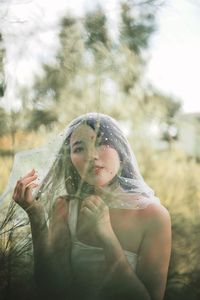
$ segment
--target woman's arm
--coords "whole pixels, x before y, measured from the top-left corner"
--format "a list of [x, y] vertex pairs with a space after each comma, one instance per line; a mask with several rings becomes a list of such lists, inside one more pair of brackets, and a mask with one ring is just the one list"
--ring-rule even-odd
[[59, 197], [57, 198], [53, 207], [52, 212], [50, 217], [49, 234], [48, 244], [50, 251], [52, 259], [51, 264], [52, 262], [52, 272], [54, 275], [55, 283], [58, 289], [63, 292], [68, 293], [71, 286], [72, 281], [71, 262], [71, 240], [69, 228], [68, 223], [68, 201], [65, 195], [64, 197]]
[[50, 299], [64, 299], [69, 293], [69, 289], [71, 282], [70, 251], [70, 238], [67, 220], [68, 214], [68, 209], [66, 200], [62, 197], [58, 197], [53, 206], [49, 222], [49, 229], [47, 226], [43, 207], [35, 205], [30, 208], [27, 212], [29, 216], [31, 226], [34, 255], [34, 270], [36, 282], [41, 294]]
[[166, 285], [167, 276], [170, 257], [171, 249], [171, 224], [170, 217], [168, 212], [163, 206], [159, 205], [150, 205], [146, 210], [146, 216], [145, 214], [147, 230], [140, 249], [137, 267], [137, 273], [139, 277], [145, 285], [151, 295], [151, 299], [159, 300], [163, 299]]
[[49, 280], [50, 256], [48, 245], [48, 228], [45, 216], [45, 212], [43, 206], [37, 202], [26, 210], [29, 218], [31, 228], [33, 248], [34, 262], [34, 275], [36, 282], [37, 286], [41, 292], [46, 290], [48, 288]]
[[[146, 220], [146, 232], [140, 248], [136, 272], [131, 268], [126, 258], [118, 240], [114, 234], [108, 234], [107, 239], [105, 234], [102, 240], [107, 264], [112, 275], [113, 285], [110, 281], [110, 291], [115, 290], [114, 294], [123, 296], [126, 299], [133, 299], [140, 300], [145, 299], [158, 300], [162, 300], [164, 296], [169, 262], [171, 247], [171, 228], [169, 215], [166, 209], [160, 205], [151, 205], [146, 210], [145, 218]], [[115, 297], [113, 294], [113, 300]]]
[[91, 219], [95, 216], [98, 221], [96, 224], [96, 233], [101, 243], [104, 250], [108, 275], [104, 282], [102, 292], [103, 290], [105, 299], [124, 299], [145, 300], [150, 299], [155, 300], [159, 300], [163, 299], [167, 275], [170, 252], [170, 220], [167, 212], [161, 205], [150, 205], [146, 208], [144, 217], [146, 228], [145, 235], [140, 248], [136, 272], [132, 269], [126, 257], [118, 239], [113, 231], [109, 218], [108, 210], [98, 197], [90, 197], [83, 205], [82, 211], [87, 217]]
[[48, 228], [46, 222], [44, 209], [41, 203], [33, 198], [32, 193], [33, 189], [38, 186], [35, 182], [37, 175], [34, 169], [32, 171], [28, 173], [17, 181], [13, 194], [13, 200], [25, 210], [28, 215], [30, 221], [32, 236], [33, 247], [34, 253], [34, 264], [37, 270], [41, 263], [41, 270], [43, 270], [43, 264], [45, 264], [46, 259], [47, 255], [48, 243], [47, 244], [48, 238]]
[[69, 249], [68, 245], [69, 239], [67, 223], [67, 206], [66, 202], [62, 197], [62, 209], [60, 205], [61, 201], [60, 197], [57, 199], [53, 208], [50, 220], [50, 225], [48, 229], [43, 205], [32, 197], [32, 189], [37, 186], [34, 182], [37, 177], [34, 170], [33, 170], [18, 181], [13, 193], [13, 200], [21, 206], [27, 213], [30, 221], [34, 256], [34, 273], [37, 286], [39, 289], [41, 294], [50, 299], [63, 299], [63, 296], [66, 291], [66, 270], [69, 270], [69, 265], [65, 256], [69, 257], [67, 250]]

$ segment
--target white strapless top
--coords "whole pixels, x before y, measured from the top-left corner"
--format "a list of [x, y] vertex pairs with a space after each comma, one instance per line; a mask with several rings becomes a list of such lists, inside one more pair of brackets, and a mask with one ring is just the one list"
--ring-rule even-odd
[[[109, 278], [109, 274], [106, 270], [105, 259], [103, 248], [91, 246], [81, 242], [77, 239], [76, 234], [76, 229], [78, 213], [78, 200], [70, 200], [69, 203], [69, 226], [70, 232], [72, 239], [72, 243], [71, 260], [73, 272], [79, 287], [82, 290], [80, 294], [85, 293], [87, 299], [95, 299], [95, 294], [98, 294], [98, 289], [99, 291]], [[136, 268], [137, 258], [137, 254], [126, 250], [123, 251], [129, 263], [134, 271]]]

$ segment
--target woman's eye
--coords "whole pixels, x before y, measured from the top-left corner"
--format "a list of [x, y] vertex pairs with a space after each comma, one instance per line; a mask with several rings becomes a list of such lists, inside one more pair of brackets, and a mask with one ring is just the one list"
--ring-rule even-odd
[[78, 153], [83, 151], [85, 149], [82, 147], [78, 147], [74, 149], [73, 152], [74, 153]]

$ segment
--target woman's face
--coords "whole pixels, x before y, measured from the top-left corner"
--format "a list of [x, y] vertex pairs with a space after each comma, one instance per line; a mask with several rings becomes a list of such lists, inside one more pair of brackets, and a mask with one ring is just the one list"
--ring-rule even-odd
[[101, 144], [101, 140], [90, 126], [83, 124], [76, 128], [72, 134], [70, 140], [70, 147], [71, 151], [70, 154], [72, 163], [83, 180], [90, 184], [95, 186], [100, 187], [107, 185], [113, 178], [118, 172], [120, 167], [120, 161], [118, 153], [115, 149], [110, 147], [111, 146]]

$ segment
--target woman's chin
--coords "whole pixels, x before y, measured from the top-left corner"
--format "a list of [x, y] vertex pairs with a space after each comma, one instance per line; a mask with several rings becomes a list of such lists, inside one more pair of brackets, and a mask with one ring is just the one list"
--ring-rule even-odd
[[95, 187], [96, 188], [102, 189], [103, 188], [109, 185], [110, 183], [111, 181], [112, 183], [112, 179], [109, 178], [109, 180], [106, 180], [102, 178], [93, 178], [91, 179], [86, 179], [85, 181], [90, 185]]

